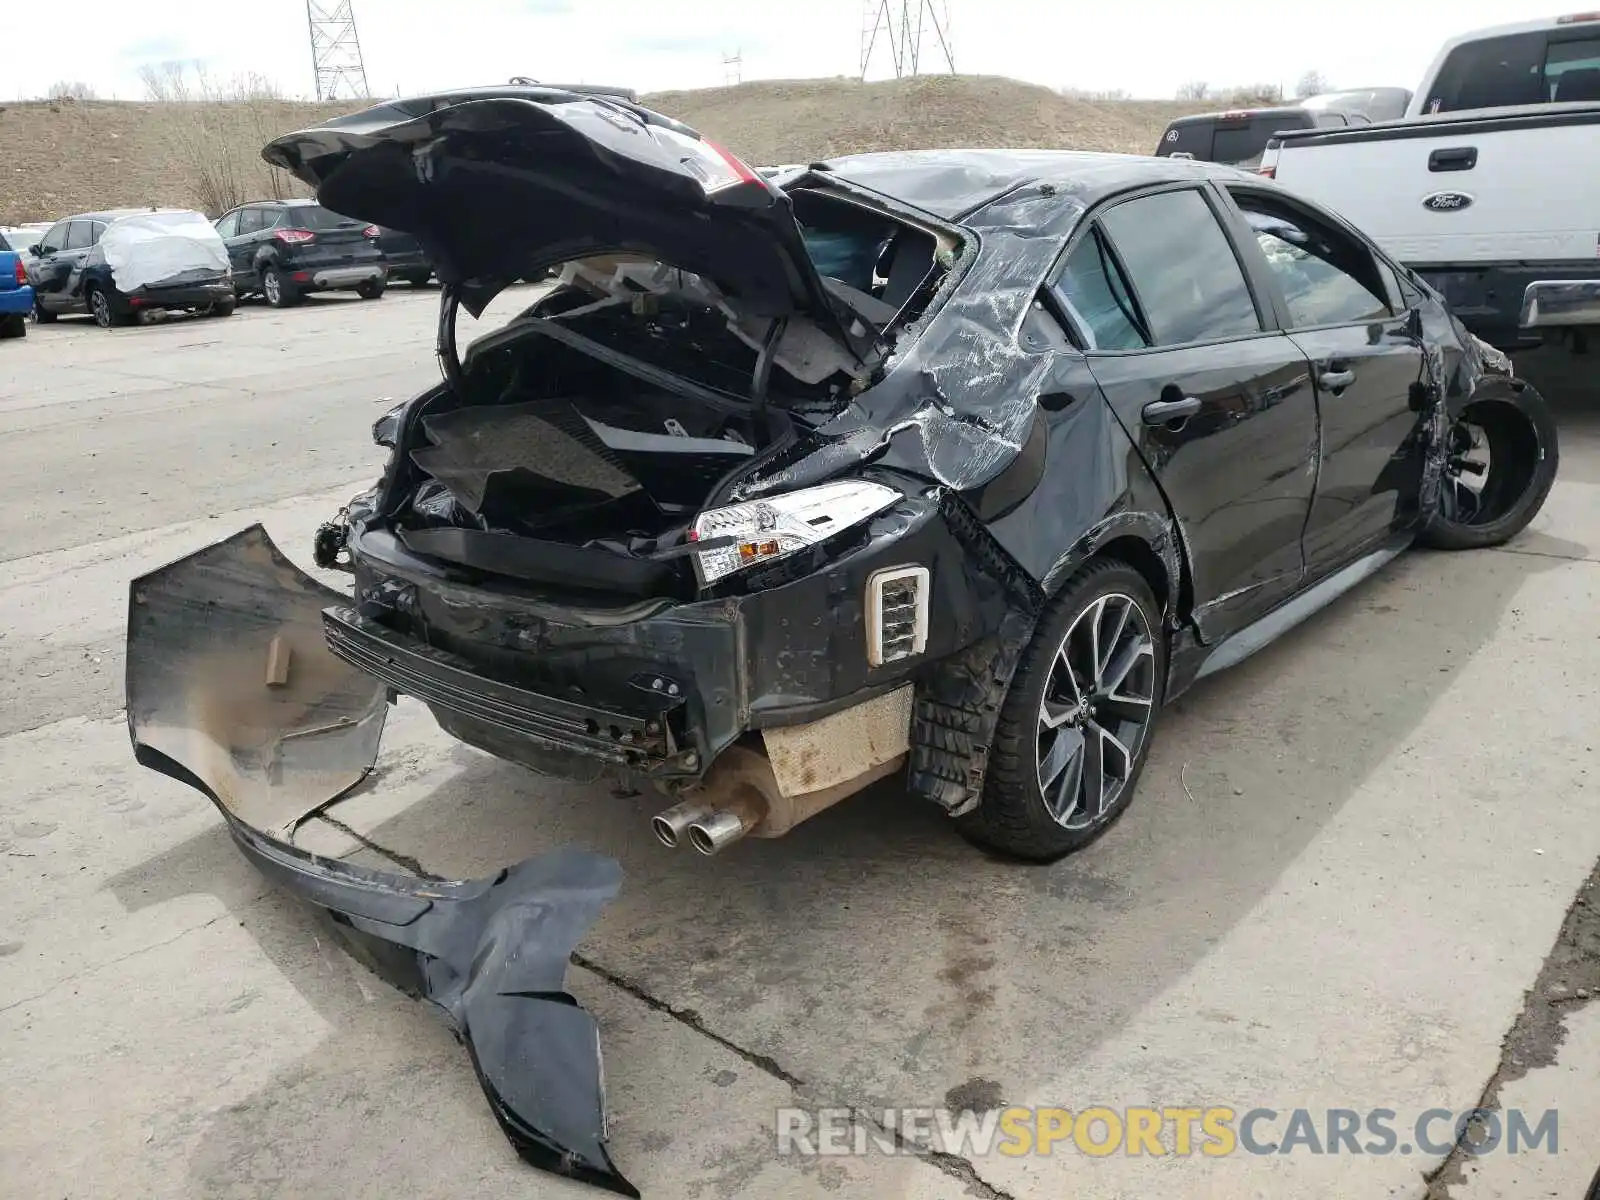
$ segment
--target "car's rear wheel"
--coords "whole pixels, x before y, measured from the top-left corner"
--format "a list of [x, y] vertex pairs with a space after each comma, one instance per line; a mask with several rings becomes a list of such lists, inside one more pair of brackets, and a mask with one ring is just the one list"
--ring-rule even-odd
[[1104, 832], [1125, 811], [1142, 770], [1162, 700], [1166, 666], [1160, 608], [1142, 574], [1118, 560], [1100, 560], [1080, 570], [1051, 605], [1024, 654], [1001, 709], [983, 795], [977, 809], [958, 820], [963, 833], [975, 841], [1025, 859], [1047, 862], [1084, 846]]
[[227, 317], [234, 314], [237, 301], [231, 300], [213, 302], [207, 309], [207, 315], [219, 317]]
[[1520, 391], [1469, 403], [1454, 420], [1448, 432], [1449, 446], [1437, 506], [1421, 532], [1423, 543], [1442, 549], [1471, 549], [1501, 544], [1522, 530], [1540, 510], [1555, 481], [1559, 459], [1557, 425], [1543, 398], [1529, 386]]
[[58, 314], [44, 306], [40, 298], [36, 294], [34, 302], [33, 317], [37, 323], [54, 323], [58, 318]]
[[90, 313], [97, 325], [102, 328], [109, 329], [116, 323], [109, 299], [100, 288], [92, 286], [87, 291], [86, 297]]
[[415, 271], [405, 274], [403, 277], [405, 281], [415, 287], [421, 287], [427, 285], [431, 278], [431, 272], [425, 271]]
[[291, 306], [299, 302], [300, 297], [299, 293], [276, 266], [268, 265], [263, 268], [260, 275], [263, 295], [269, 306], [279, 308]]
[[385, 282], [380, 280], [367, 280], [357, 285], [356, 290], [358, 296], [366, 301], [381, 298], [385, 290]]
[[24, 338], [27, 334], [27, 321], [24, 314], [9, 314], [0, 319], [0, 339], [17, 338]]

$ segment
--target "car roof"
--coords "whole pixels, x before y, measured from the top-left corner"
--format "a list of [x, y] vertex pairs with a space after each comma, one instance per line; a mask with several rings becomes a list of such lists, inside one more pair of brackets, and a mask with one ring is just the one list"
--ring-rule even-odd
[[132, 207], [73, 214], [58, 219], [57, 224], [63, 221], [84, 220], [111, 222], [127, 217], [157, 213], [186, 212], [192, 210], [177, 208], [147, 207]]
[[1016, 150], [949, 150], [873, 153], [848, 156], [816, 164], [815, 169], [888, 196], [944, 220], [957, 221], [1003, 195], [1024, 186], [1048, 184], [1073, 193], [1086, 207], [1117, 193], [1148, 184], [1215, 178], [1238, 179], [1246, 175], [1235, 168], [1203, 161], [1111, 153], [1020, 149]]

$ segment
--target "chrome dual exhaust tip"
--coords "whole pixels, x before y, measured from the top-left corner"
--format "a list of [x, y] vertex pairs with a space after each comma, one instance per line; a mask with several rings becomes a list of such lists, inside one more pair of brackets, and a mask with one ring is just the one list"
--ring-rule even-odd
[[757, 824], [747, 814], [733, 809], [720, 809], [688, 826], [688, 836], [690, 843], [698, 853], [708, 856], [714, 855], [743, 838]]
[[703, 800], [687, 800], [667, 809], [653, 817], [651, 821], [652, 830], [660, 843], [669, 848], [676, 848], [689, 832], [694, 823], [713, 816], [715, 809]]

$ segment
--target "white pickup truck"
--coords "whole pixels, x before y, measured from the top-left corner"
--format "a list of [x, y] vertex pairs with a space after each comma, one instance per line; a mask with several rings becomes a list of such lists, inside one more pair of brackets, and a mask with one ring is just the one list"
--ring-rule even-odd
[[1589, 332], [1600, 334], [1600, 11], [1500, 27], [1456, 38], [1444, 47], [1414, 95], [1405, 119], [1362, 127], [1284, 132], [1270, 142], [1259, 169], [1288, 188], [1337, 210], [1440, 292], [1464, 324], [1482, 339], [1508, 352], [1555, 339], [1583, 353]]

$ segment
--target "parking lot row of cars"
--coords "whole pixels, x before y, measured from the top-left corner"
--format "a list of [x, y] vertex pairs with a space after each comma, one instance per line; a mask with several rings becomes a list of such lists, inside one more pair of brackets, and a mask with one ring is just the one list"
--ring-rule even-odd
[[108, 210], [71, 215], [54, 222], [0, 229], [0, 337], [25, 337], [28, 318], [47, 324], [68, 313], [89, 313], [102, 328], [134, 324], [148, 311], [188, 311], [223, 317], [231, 315], [239, 298], [259, 294], [271, 307], [289, 307], [313, 292], [351, 289], [364, 299], [379, 299], [392, 279], [425, 286], [434, 270], [415, 238], [332, 212], [311, 199], [255, 201], [235, 208], [213, 222], [191, 210], [146, 208]]

